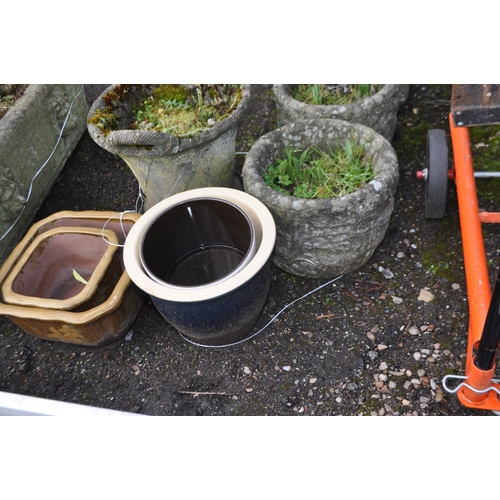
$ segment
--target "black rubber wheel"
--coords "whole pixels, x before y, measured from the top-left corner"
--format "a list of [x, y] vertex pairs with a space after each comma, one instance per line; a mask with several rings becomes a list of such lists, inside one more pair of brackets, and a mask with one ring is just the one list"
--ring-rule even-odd
[[424, 191], [425, 203], [425, 218], [441, 218], [445, 215], [447, 193], [448, 173], [448, 149], [445, 130], [439, 129], [428, 130], [427, 141], [426, 162], [425, 193]]

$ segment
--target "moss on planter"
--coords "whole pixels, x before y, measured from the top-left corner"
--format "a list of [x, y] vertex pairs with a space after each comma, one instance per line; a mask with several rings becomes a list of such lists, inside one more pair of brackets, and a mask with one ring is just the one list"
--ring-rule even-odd
[[[162, 84], [157, 86], [121, 84], [116, 86], [104, 95], [102, 99], [105, 105], [104, 109], [98, 108], [88, 122], [97, 126], [106, 136], [112, 131], [122, 128], [133, 130], [147, 130], [167, 133], [180, 138], [197, 136], [207, 131], [217, 122], [221, 121], [229, 116], [239, 104], [242, 98], [242, 91], [240, 85], [214, 84], [200, 84], [192, 85], [170, 84]], [[123, 105], [128, 105], [129, 109], [127, 113], [123, 113]], [[123, 123], [122, 116], [127, 116], [128, 123]], [[126, 96], [133, 96], [128, 101]]]

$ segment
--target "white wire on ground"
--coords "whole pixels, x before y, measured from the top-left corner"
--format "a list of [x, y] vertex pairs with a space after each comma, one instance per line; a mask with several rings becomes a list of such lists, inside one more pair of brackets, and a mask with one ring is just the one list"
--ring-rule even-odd
[[72, 108], [75, 101], [79, 96], [84, 88], [83, 83], [80, 90], [72, 100], [68, 111], [65, 118], [55, 145], [52, 151], [46, 161], [42, 165], [31, 180], [24, 206], [13, 223], [0, 239], [0, 243], [2, 241], [18, 222], [25, 210], [28, 205], [29, 200], [31, 196], [33, 185], [35, 180], [48, 163], [54, 154], [60, 142], [67, 122], [71, 113]]
[[285, 306], [263, 327], [259, 330], [250, 336], [244, 339], [234, 343], [216, 346], [200, 344], [192, 341], [184, 336], [181, 332], [178, 332], [182, 338], [191, 344], [195, 345], [199, 347], [214, 348], [223, 348], [237, 345], [247, 341], [253, 338], [259, 334], [263, 331], [269, 326], [287, 309], [297, 302], [302, 300], [308, 296], [329, 285], [343, 277], [343, 274], [323, 284], [318, 287], [295, 300]]

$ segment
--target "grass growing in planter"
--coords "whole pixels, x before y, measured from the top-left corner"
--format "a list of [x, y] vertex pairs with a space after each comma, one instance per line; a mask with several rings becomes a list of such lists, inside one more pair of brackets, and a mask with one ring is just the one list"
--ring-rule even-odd
[[308, 104], [323, 105], [345, 105], [370, 96], [381, 90], [381, 85], [367, 84], [299, 84], [292, 94], [293, 98], [300, 101]]
[[172, 84], [165, 84], [158, 87], [153, 91], [152, 95], [142, 100], [133, 110], [136, 119], [131, 128], [141, 130], [153, 130], [183, 137], [195, 135], [205, 131], [211, 127], [217, 122], [221, 121], [230, 115], [241, 101], [242, 94], [239, 85], [215, 84], [200, 84], [187, 86]]
[[373, 179], [374, 174], [372, 165], [364, 150], [364, 145], [359, 145], [347, 139], [344, 146], [336, 149], [321, 150], [315, 146], [309, 146], [305, 151], [298, 151], [291, 148], [286, 148], [284, 158], [276, 160], [264, 173], [263, 177], [266, 183], [280, 193], [300, 198], [313, 199], [340, 197], [350, 193], [362, 187]]
[[[131, 130], [151, 130], [170, 134], [179, 137], [192, 137], [209, 130], [212, 126], [228, 117], [237, 107], [242, 98], [242, 90], [240, 85], [222, 84], [192, 84], [188, 85], [172, 84], [162, 84], [155, 88], [150, 95], [145, 96], [132, 106], [132, 122], [127, 128]], [[117, 86], [103, 97], [104, 109], [98, 108], [88, 122], [97, 126], [106, 137], [111, 131], [118, 130], [120, 117], [116, 110], [117, 105], [134, 86], [129, 84], [125, 84]]]

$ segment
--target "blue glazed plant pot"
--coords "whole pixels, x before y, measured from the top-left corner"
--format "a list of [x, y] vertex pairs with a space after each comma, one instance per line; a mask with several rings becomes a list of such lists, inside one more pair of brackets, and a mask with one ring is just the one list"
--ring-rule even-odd
[[[266, 302], [271, 278], [270, 257], [274, 247], [276, 232], [274, 220], [270, 212], [259, 200], [248, 194], [234, 189], [215, 187], [197, 189], [177, 194], [156, 204], [143, 215], [130, 232], [125, 243], [124, 254], [125, 267], [132, 281], [141, 289], [148, 294], [163, 317], [189, 341], [204, 346], [222, 346], [241, 342], [250, 336]], [[233, 272], [208, 282], [176, 284], [163, 276], [155, 276], [150, 270], [163, 268], [144, 259], [148, 251], [143, 252], [143, 243], [148, 240], [148, 232], [172, 209], [200, 199], [222, 201], [235, 206], [245, 214], [253, 226], [254, 243], [249, 245], [244, 265], [236, 266]], [[162, 228], [170, 234], [161, 242], [156, 241], [156, 245], [174, 247], [185, 244], [186, 234], [180, 227], [175, 232]], [[166, 247], [155, 254], [168, 256], [172, 250]], [[170, 225], [180, 218], [169, 218]], [[171, 235], [179, 233], [179, 242]]]

